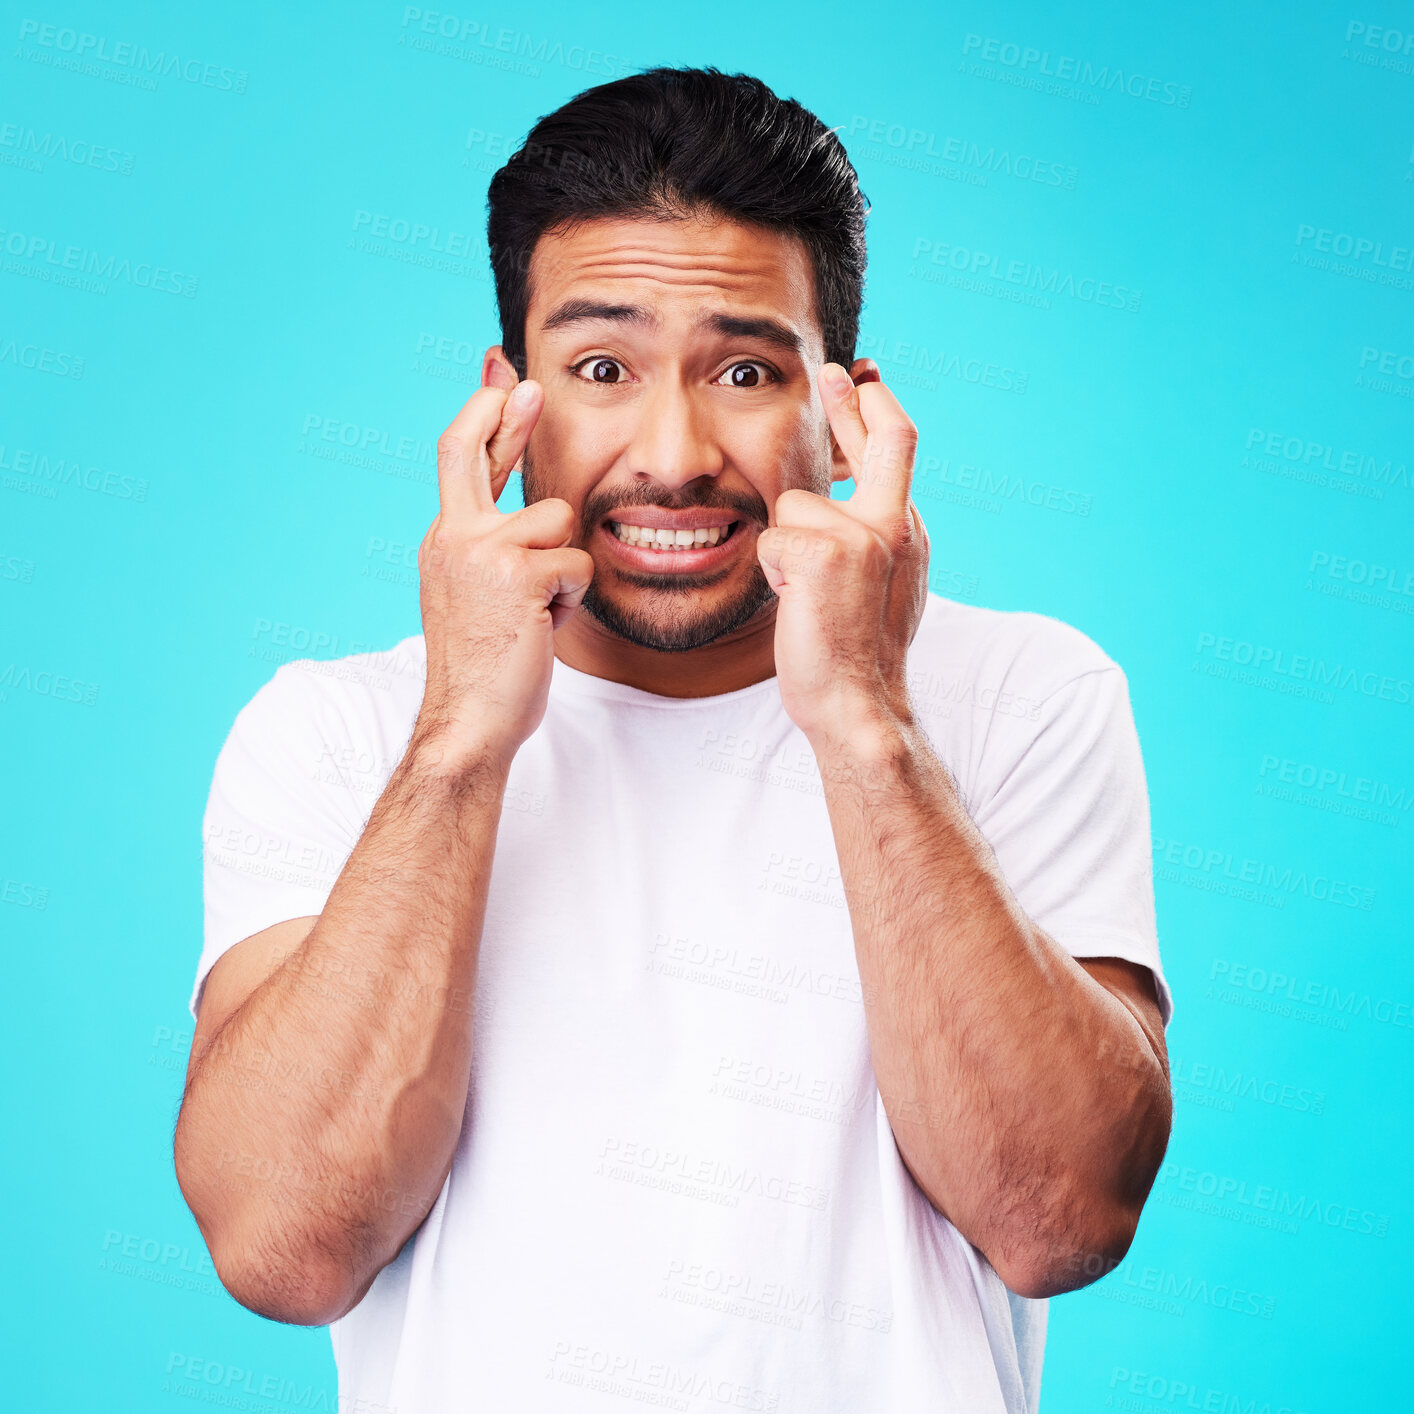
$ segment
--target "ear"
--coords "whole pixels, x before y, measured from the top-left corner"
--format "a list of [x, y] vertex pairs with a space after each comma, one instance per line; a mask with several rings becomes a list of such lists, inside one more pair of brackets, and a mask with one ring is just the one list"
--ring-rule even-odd
[[513, 366], [505, 354], [501, 345], [495, 344], [488, 347], [483, 358], [481, 377], [481, 386], [485, 387], [490, 386], [513, 390], [520, 380]]
[[[850, 367], [850, 375], [856, 386], [866, 382], [882, 380], [877, 364], [871, 358], [863, 357], [855, 360]], [[853, 473], [831, 429], [830, 435], [832, 466], [832, 483], [850, 479]]]

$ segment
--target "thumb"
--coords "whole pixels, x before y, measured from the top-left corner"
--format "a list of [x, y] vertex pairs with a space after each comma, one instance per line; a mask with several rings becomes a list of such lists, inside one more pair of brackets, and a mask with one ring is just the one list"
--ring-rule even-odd
[[778, 594], [786, 578], [779, 564], [781, 551], [777, 547], [772, 535], [773, 527], [769, 527], [757, 536], [756, 550], [758, 561], [772, 590]]

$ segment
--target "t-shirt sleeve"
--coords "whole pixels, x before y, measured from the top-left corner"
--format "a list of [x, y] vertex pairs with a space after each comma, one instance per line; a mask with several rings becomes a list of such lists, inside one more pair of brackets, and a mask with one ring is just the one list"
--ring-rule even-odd
[[282, 921], [319, 914], [364, 824], [336, 762], [341, 720], [323, 682], [296, 662], [282, 665], [238, 714], [217, 758], [203, 821], [204, 941], [188, 1006], [195, 1020], [211, 965], [232, 945]]
[[992, 846], [1009, 887], [1031, 920], [1074, 957], [1115, 956], [1146, 966], [1153, 972], [1164, 1025], [1172, 1018], [1173, 1000], [1161, 967], [1155, 915], [1149, 806], [1144, 768], [1125, 675], [1116, 663], [1081, 673], [1045, 697], [1036, 720], [1002, 734], [972, 817]]

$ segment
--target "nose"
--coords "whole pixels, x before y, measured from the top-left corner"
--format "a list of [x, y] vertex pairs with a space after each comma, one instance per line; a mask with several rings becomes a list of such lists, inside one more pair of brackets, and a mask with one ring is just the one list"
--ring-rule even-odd
[[652, 478], [673, 491], [700, 477], [720, 475], [725, 460], [714, 433], [711, 410], [703, 405], [706, 395], [684, 385], [680, 378], [666, 378], [656, 381], [639, 407], [639, 417], [627, 450], [626, 467], [631, 476]]

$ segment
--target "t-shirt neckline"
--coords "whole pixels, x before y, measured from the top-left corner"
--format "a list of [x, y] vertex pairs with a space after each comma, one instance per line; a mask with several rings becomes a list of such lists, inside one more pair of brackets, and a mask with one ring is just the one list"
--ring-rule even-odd
[[774, 674], [756, 683], [723, 693], [689, 697], [666, 696], [584, 672], [555, 658], [552, 671], [552, 690], [639, 706], [671, 710], [720, 707], [767, 697], [778, 690], [778, 680]]

